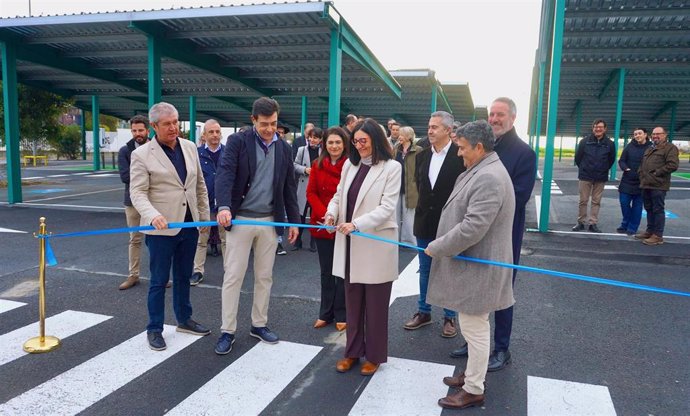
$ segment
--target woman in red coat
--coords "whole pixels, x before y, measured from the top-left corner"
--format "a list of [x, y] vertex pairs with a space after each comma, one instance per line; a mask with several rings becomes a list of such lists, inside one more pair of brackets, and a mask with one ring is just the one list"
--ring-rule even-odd
[[[350, 139], [349, 134], [339, 126], [328, 129], [322, 142], [322, 150], [318, 159], [313, 163], [307, 188], [307, 200], [312, 209], [310, 223], [314, 225], [321, 224], [326, 213], [328, 204], [335, 193], [340, 180], [343, 165], [347, 158], [347, 144]], [[314, 324], [314, 328], [322, 328], [335, 321], [337, 330], [342, 331], [346, 329], [346, 315], [344, 285], [344, 280], [332, 274], [334, 243], [335, 234], [322, 229], [309, 229], [316, 242], [321, 272], [321, 300], [319, 317]]]

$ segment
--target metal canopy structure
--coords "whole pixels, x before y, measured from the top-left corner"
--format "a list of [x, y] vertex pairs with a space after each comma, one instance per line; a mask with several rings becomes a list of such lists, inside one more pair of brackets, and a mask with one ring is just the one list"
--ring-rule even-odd
[[[611, 136], [615, 121], [619, 83], [623, 78], [621, 133], [631, 134], [635, 125], [650, 127], [661, 125], [672, 131], [671, 137], [687, 139], [690, 135], [690, 3], [683, 0], [566, 0], [565, 15], [562, 24], [562, 44], [556, 46], [561, 50], [560, 67], [560, 87], [558, 93], [558, 115], [556, 135], [579, 136], [590, 133], [592, 120], [602, 118], [608, 122]], [[541, 39], [532, 80], [532, 114], [536, 114], [539, 86], [539, 65], [545, 63], [543, 90], [547, 91], [549, 87], [554, 34], [554, 1], [544, 1], [542, 11]], [[546, 120], [548, 107], [544, 98], [541, 113], [542, 120]], [[530, 119], [530, 131], [535, 134], [535, 117]], [[546, 122], [540, 124], [541, 135], [546, 135]]]
[[[99, 96], [100, 111], [126, 120], [138, 112], [146, 112], [150, 103], [162, 97], [178, 107], [184, 120], [190, 112], [190, 96], [196, 97], [196, 111], [225, 123], [249, 121], [251, 104], [257, 96], [274, 96], [284, 107], [280, 118], [294, 127], [302, 124], [302, 96], [308, 97], [307, 114], [328, 112], [332, 60], [338, 57], [340, 65], [341, 105], [345, 113], [359, 94], [384, 96], [390, 99], [400, 99], [400, 87], [329, 2], [314, 2], [201, 8], [0, 19], [0, 41], [16, 46], [17, 76], [18, 82], [74, 98], [78, 107], [90, 109], [93, 95]], [[156, 73], [160, 82], [148, 82]]]
[[[453, 94], [446, 94], [432, 71], [400, 71], [396, 78], [386, 70], [329, 1], [306, 2], [49, 16], [0, 19], [0, 48], [3, 71], [9, 203], [22, 201], [19, 165], [19, 137], [16, 85], [20, 83], [74, 99], [76, 106], [94, 113], [94, 125], [98, 124], [98, 114], [108, 114], [125, 120], [138, 113], [146, 113], [152, 104], [164, 100], [178, 107], [181, 119], [192, 123], [214, 117], [224, 125], [249, 123], [252, 103], [258, 96], [271, 96], [281, 104], [280, 120], [296, 129], [310, 121], [322, 126], [337, 125], [349, 113], [377, 118], [400, 117], [402, 122], [426, 131], [429, 113], [438, 107], [452, 113], [457, 102], [460, 118], [471, 119], [465, 113], [472, 105], [469, 88], [449, 87]], [[93, 139], [94, 154], [99, 150], [99, 131], [95, 129]], [[100, 158], [94, 157], [94, 170], [100, 169]], [[189, 135], [195, 140], [193, 128]]]
[[[535, 145], [538, 153], [540, 135], [546, 135], [546, 147], [539, 226], [541, 232], [547, 231], [548, 225], [555, 135], [565, 135], [580, 137], [590, 133], [592, 121], [601, 117], [607, 121], [610, 137], [618, 139], [631, 133], [635, 126], [647, 127], [664, 126], [669, 133], [669, 139], [687, 139], [690, 135], [690, 6], [686, 0], [545, 0], [542, 4], [540, 39], [533, 70], [530, 127], [530, 135], [537, 138]], [[616, 163], [610, 171], [610, 180], [616, 179]]]

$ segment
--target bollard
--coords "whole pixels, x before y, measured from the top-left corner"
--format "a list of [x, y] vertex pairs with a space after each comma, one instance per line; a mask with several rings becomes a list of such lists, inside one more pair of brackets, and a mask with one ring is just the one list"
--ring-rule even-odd
[[[45, 336], [45, 329], [46, 306], [45, 295], [45, 272], [46, 264], [45, 260], [46, 250], [46, 242], [45, 238], [39, 238], [39, 322], [40, 328], [38, 337], [31, 338], [24, 343], [23, 350], [29, 353], [43, 353], [52, 351], [59, 347], [61, 343], [59, 338], [52, 336]], [[46, 236], [46, 228], [45, 217], [40, 217], [39, 235]]]

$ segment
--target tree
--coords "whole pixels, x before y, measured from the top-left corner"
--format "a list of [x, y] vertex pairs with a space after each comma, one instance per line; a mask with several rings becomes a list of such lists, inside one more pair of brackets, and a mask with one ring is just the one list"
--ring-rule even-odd
[[[72, 103], [72, 100], [66, 99], [58, 95], [20, 84], [18, 85], [19, 119], [20, 136], [23, 147], [28, 147], [34, 155], [40, 147], [43, 147], [46, 140], [51, 139], [59, 134], [59, 127], [58, 118], [61, 114], [65, 113]], [[5, 138], [4, 123], [0, 123], [0, 135]], [[4, 102], [0, 99], [0, 111], [4, 112]], [[2, 91], [2, 83], [0, 83], [0, 94]]]
[[64, 126], [60, 125], [58, 134], [48, 139], [48, 141], [53, 147], [56, 150], [58, 159], [62, 156], [71, 160], [77, 159], [81, 151], [81, 132], [80, 127], [76, 125]]
[[[115, 117], [103, 114], [99, 114], [99, 127], [103, 128], [109, 132], [113, 132], [117, 131], [117, 128], [119, 119]], [[87, 111], [83, 112], [85, 119], [85, 129], [88, 131], [92, 131], [92, 113]]]

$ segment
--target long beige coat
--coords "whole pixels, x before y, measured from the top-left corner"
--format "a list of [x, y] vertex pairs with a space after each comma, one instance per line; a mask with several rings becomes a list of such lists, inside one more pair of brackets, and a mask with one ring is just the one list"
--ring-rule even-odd
[[[395, 216], [395, 209], [398, 201], [401, 183], [401, 166], [396, 160], [389, 160], [372, 166], [366, 176], [358, 194], [353, 213], [352, 219], [361, 232], [374, 235], [391, 240], [398, 241], [398, 227]], [[358, 236], [352, 236], [350, 255], [350, 283], [378, 284], [396, 280], [398, 276], [398, 246]], [[338, 224], [345, 222], [347, 205], [347, 194], [360, 165], [354, 167], [348, 159], [344, 164], [339, 185], [336, 192], [328, 206], [327, 213], [333, 216]], [[333, 265], [333, 275], [345, 278], [346, 250], [346, 236], [336, 232]]]
[[495, 152], [490, 152], [474, 166], [460, 175], [457, 179], [453, 190], [442, 211], [436, 239], [428, 245], [433, 258], [427, 297], [429, 303], [470, 315], [479, 315], [506, 308], [514, 304], [512, 285], [512, 269], [455, 259], [455, 255], [460, 255], [512, 264], [512, 226], [515, 207], [514, 191], [510, 177]]
[[[194, 221], [209, 221], [209, 204], [208, 195], [200, 165], [197, 149], [195, 144], [185, 139], [178, 139], [185, 161], [187, 173], [186, 180], [183, 185], [174, 166], [158, 142], [154, 139], [136, 149], [132, 154], [130, 169], [130, 194], [133, 205], [141, 215], [140, 226], [149, 225], [156, 216], [163, 215], [168, 222], [183, 222], [188, 205]], [[173, 236], [179, 233], [180, 228], [159, 230], [143, 231], [144, 234]]]

